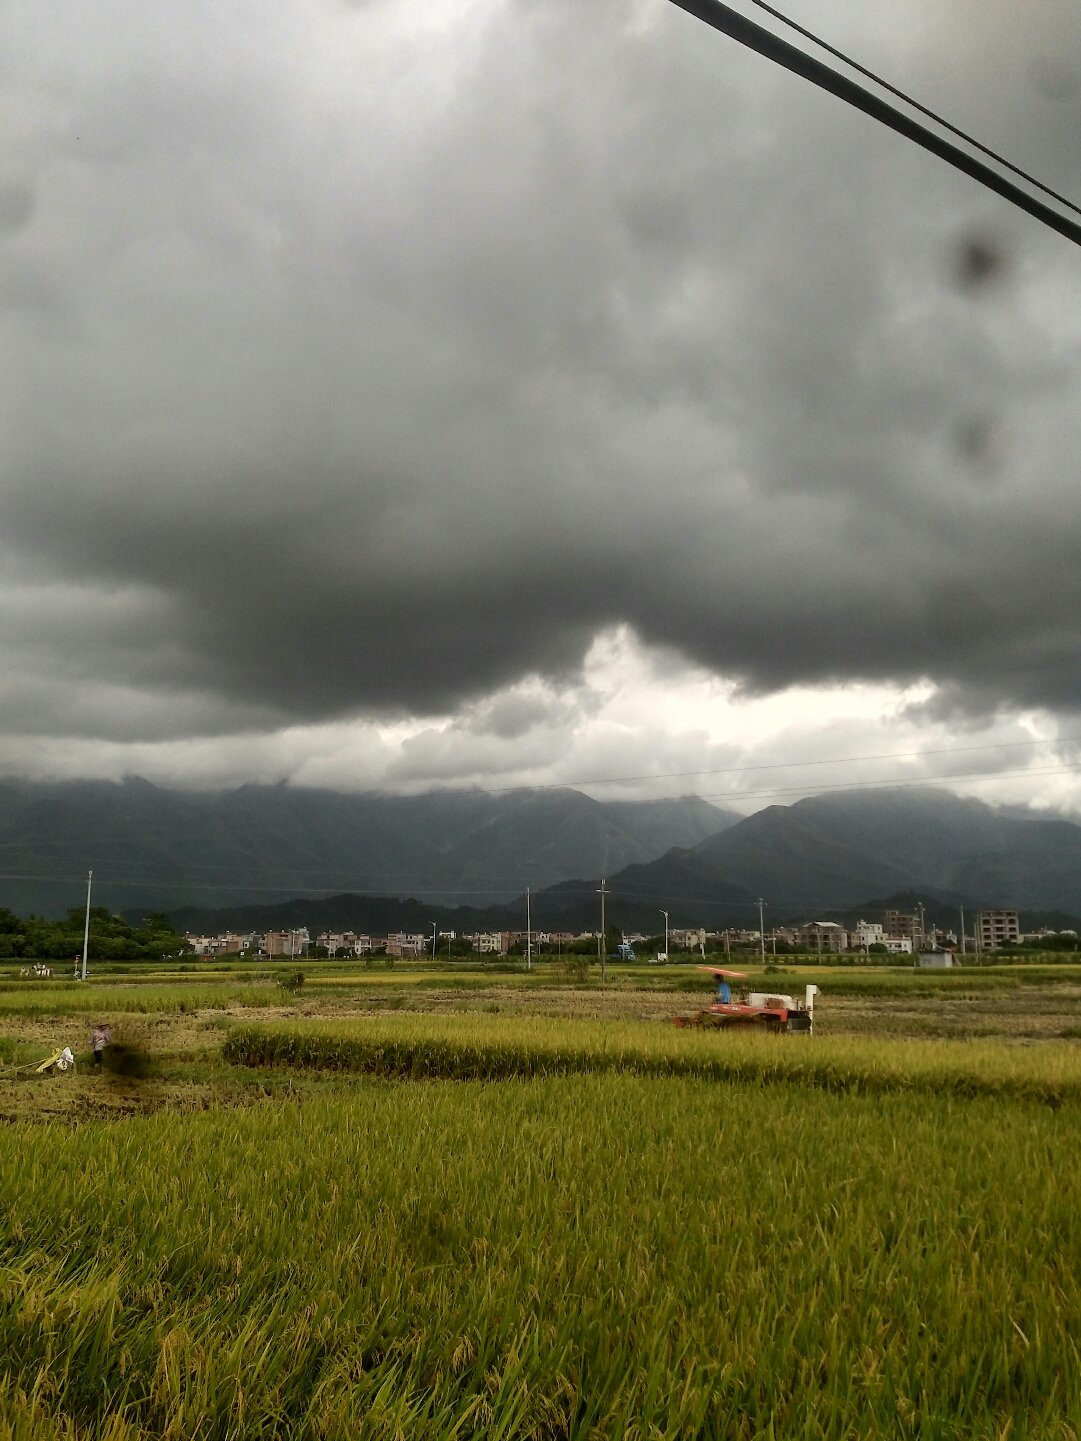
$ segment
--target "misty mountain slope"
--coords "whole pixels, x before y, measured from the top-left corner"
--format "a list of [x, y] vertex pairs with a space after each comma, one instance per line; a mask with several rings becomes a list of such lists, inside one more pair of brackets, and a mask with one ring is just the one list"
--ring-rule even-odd
[[0, 871], [0, 902], [19, 912], [57, 913], [82, 902], [87, 869], [94, 869], [96, 899], [117, 909], [174, 909], [184, 904], [214, 907], [272, 901], [306, 893], [358, 891], [482, 905], [509, 900], [529, 886], [539, 888], [578, 873], [600, 872], [656, 857], [673, 843], [692, 844], [735, 818], [700, 801], [637, 804], [598, 802], [572, 790], [506, 792], [452, 791], [405, 797], [251, 785], [218, 794], [170, 791], [135, 778], [124, 781], [39, 784], [0, 781]]
[[514, 793], [499, 812], [485, 816], [478, 825], [461, 836], [437, 873], [448, 880], [483, 891], [547, 887], [571, 875], [608, 872], [632, 863], [651, 861], [675, 844], [692, 845], [739, 819], [692, 797], [684, 801], [649, 803], [601, 803], [573, 790], [540, 790]]
[[899, 788], [828, 794], [762, 811], [697, 847], [726, 879], [737, 881], [787, 908], [793, 903], [822, 908], [851, 906], [868, 897], [906, 890], [945, 893], [967, 897], [972, 904], [1074, 910], [1081, 904], [1081, 827], [1067, 821], [1037, 817], [1030, 819], [940, 790]]
[[969, 896], [976, 903], [1026, 907], [1034, 909], [1076, 908], [1081, 899], [1081, 826], [1058, 818], [1027, 815], [935, 789], [899, 788], [819, 796], [800, 801], [789, 809], [874, 855], [911, 871], [916, 888], [932, 886]]
[[950, 887], [985, 903], [995, 898], [1002, 904], [1041, 910], [1066, 910], [1075, 913], [1081, 908], [1081, 827], [1065, 820], [1020, 820], [996, 848], [964, 857], [953, 863], [945, 873]]
[[739, 823], [742, 817], [739, 813], [722, 809], [698, 797], [686, 796], [675, 799], [635, 802], [605, 802], [605, 808], [609, 815], [631, 834], [637, 836], [647, 851], [663, 841], [658, 856], [675, 847], [693, 847], [705, 840]]
[[851, 840], [844, 831], [811, 813], [797, 813], [797, 807], [772, 806], [750, 817], [724, 833], [699, 844], [698, 851], [725, 881], [742, 885], [755, 894], [764, 896], [772, 907], [822, 909], [849, 904], [863, 896], [881, 894], [904, 889], [921, 879], [903, 866]]
[[962, 859], [980, 853], [1004, 852], [1010, 848], [1018, 826], [1033, 822], [1021, 822], [980, 801], [956, 796], [936, 788], [900, 788], [833, 793], [803, 799], [789, 808], [790, 812], [823, 830], [844, 836], [847, 841], [922, 878], [937, 876]]
[[[652, 863], [635, 863], [606, 877], [606, 922], [622, 929], [638, 929], [652, 935], [664, 932], [663, 910], [668, 910], [670, 927], [704, 924], [743, 926], [758, 922], [752, 894], [741, 886], [719, 878], [711, 864], [693, 848], [674, 848]], [[568, 880], [533, 896], [532, 920], [538, 929], [598, 928], [600, 915], [599, 877]]]

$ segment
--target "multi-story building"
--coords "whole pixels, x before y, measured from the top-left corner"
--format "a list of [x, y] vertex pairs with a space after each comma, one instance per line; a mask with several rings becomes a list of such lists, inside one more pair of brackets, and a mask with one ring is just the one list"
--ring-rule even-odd
[[388, 956], [402, 958], [420, 956], [430, 949], [430, 938], [419, 934], [394, 933], [389, 935], [386, 940], [386, 952]]
[[886, 909], [884, 917], [884, 931], [886, 935], [898, 937], [907, 937], [914, 942], [920, 940], [922, 929], [919, 915], [903, 913], [895, 909]]
[[978, 912], [975, 920], [977, 941], [980, 950], [992, 950], [1009, 943], [1020, 943], [1019, 913], [1015, 910], [993, 909]]
[[310, 944], [310, 937], [306, 926], [287, 931], [268, 931], [262, 938], [256, 937], [255, 940], [261, 942], [261, 948], [267, 956], [276, 956], [293, 957], [305, 954]]
[[812, 921], [795, 928], [798, 946], [808, 951], [820, 953], [840, 953], [848, 949], [848, 935], [844, 928], [837, 923], [825, 921]]
[[501, 950], [501, 938], [499, 933], [475, 933], [466, 937], [471, 943], [476, 951], [480, 954], [499, 954]]
[[211, 956], [230, 954], [238, 954], [249, 949], [252, 941], [252, 936], [228, 932], [213, 936], [196, 936], [185, 932], [185, 946], [196, 954]]
[[341, 933], [323, 932], [317, 938], [317, 944], [326, 948], [330, 956], [336, 955], [340, 950], [350, 955], [359, 956], [371, 953], [373, 946], [372, 938], [367, 935], [359, 935], [351, 931]]
[[854, 930], [849, 933], [849, 944], [854, 947], [866, 948], [874, 944], [883, 944], [885, 934], [883, 925], [864, 921], [860, 918]]

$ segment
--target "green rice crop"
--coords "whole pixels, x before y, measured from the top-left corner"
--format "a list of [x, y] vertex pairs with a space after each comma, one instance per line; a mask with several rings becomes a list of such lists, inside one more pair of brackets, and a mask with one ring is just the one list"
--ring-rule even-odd
[[0, 984], [0, 1015], [38, 1017], [90, 1014], [145, 1013], [218, 1009], [247, 1006], [262, 1007], [282, 1005], [282, 991], [277, 985], [224, 983], [220, 984], [133, 985], [125, 986], [105, 983], [32, 981]]
[[1081, 1273], [1081, 1109], [896, 1094], [868, 1096], [608, 1074], [482, 1084], [331, 1082], [301, 1103], [183, 1116], [170, 1113], [74, 1130], [13, 1125], [0, 1132], [0, 1438], [366, 1441], [495, 1438], [505, 1441], [840, 1441], [855, 1437], [1069, 1439], [1081, 1433]]
[[284, 1065], [339, 1071], [457, 1079], [493, 1079], [616, 1071], [653, 1076], [689, 1076], [715, 1081], [789, 1082], [834, 1091], [899, 1091], [1023, 1097], [1055, 1105], [1081, 1099], [1081, 1050], [1065, 1041], [1035, 1048], [1007, 1047], [991, 1041], [894, 1041], [684, 1030], [656, 1023], [465, 1015], [394, 1014], [370, 1018], [278, 1022], [234, 1028], [223, 1046], [226, 1060], [251, 1066]]

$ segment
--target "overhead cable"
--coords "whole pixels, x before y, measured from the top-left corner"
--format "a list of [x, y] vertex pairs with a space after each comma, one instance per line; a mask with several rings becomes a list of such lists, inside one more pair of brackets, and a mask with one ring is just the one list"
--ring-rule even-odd
[[1032, 749], [1044, 746], [1081, 744], [1081, 738], [1063, 737], [1011, 742], [987, 742], [974, 746], [957, 746], [851, 756], [818, 758], [790, 761], [765, 762], [742, 766], [705, 767], [686, 771], [645, 773], [615, 777], [580, 779], [546, 783], [529, 786], [484, 787], [485, 794], [506, 794], [525, 788], [533, 790], [556, 790], [604, 785], [616, 785], [708, 775], [734, 775], [762, 771], [849, 764], [897, 759], [920, 760], [928, 756], [972, 753], [995, 750]]
[[720, 0], [670, 0], [674, 4], [699, 20], [856, 108], [970, 176], [1077, 245], [1081, 246], [1081, 224], [1036, 198], [999, 172], [856, 82], [739, 13]]
[[875, 84], [990, 158], [1081, 217], [1081, 207], [958, 127], [800, 24], [762, 0], [750, 0], [750, 2]]

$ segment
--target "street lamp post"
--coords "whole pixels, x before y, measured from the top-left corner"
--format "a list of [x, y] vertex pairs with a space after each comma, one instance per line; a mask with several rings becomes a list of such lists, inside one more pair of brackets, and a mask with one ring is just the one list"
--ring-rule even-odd
[[764, 928], [764, 898], [758, 897], [757, 904], [759, 909], [760, 927], [760, 942], [761, 960], [764, 967], [766, 960]]
[[88, 943], [90, 916], [90, 908], [92, 877], [92, 869], [88, 873], [88, 883], [85, 915], [84, 936], [81, 970], [81, 980], [86, 982], [87, 974]]
[[526, 899], [527, 901], [527, 937], [526, 960], [526, 971], [531, 970], [531, 951], [532, 945], [531, 922], [531, 892], [529, 887], [527, 887]]
[[603, 877], [598, 893], [601, 899], [601, 929], [599, 939], [599, 951], [600, 955], [602, 984], [606, 983], [606, 936], [605, 913], [606, 881]]

